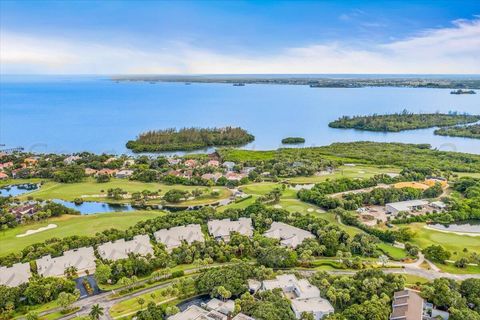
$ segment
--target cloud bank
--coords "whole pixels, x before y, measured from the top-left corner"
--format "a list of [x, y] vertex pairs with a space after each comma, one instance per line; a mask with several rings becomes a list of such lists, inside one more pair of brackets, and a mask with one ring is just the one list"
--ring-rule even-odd
[[275, 53], [266, 55], [258, 54], [221, 53], [211, 49], [191, 46], [187, 43], [171, 43], [161, 48], [148, 48], [102, 43], [94, 43], [83, 40], [36, 36], [29, 34], [20, 34], [5, 30], [0, 31], [0, 73], [50, 74], [243, 74], [328, 73], [410, 73], [441, 74], [445, 73], [466, 74], [480, 74], [480, 18], [473, 20], [458, 20], [453, 22], [451, 27], [426, 30], [410, 38], [362, 47], [353, 46], [341, 41], [307, 45], [309, 46], [285, 48]]

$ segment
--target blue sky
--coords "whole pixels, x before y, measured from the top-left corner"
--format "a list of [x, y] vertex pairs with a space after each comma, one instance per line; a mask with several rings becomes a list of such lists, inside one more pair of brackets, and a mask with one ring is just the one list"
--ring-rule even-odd
[[238, 1], [40, 1], [14, 1], [2, 0], [0, 4], [0, 53], [2, 73], [267, 73], [480, 73], [480, 1]]

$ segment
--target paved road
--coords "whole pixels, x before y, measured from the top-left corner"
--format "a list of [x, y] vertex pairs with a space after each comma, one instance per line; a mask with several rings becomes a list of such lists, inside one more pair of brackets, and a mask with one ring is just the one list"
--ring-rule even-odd
[[[73, 306], [81, 308], [75, 313], [59, 319], [65, 320], [74, 318], [78, 315], [88, 315], [93, 305], [98, 304], [104, 308], [104, 315], [101, 319], [113, 320], [109, 313], [112, 306], [118, 303], [168, 286], [174, 279], [155, 286], [143, 289], [131, 294], [116, 298], [112, 298], [113, 292], [109, 291], [77, 301]], [[435, 265], [426, 259], [421, 252], [418, 259], [412, 263], [392, 262], [388, 265], [400, 267], [398, 268], [383, 268], [382, 270], [386, 273], [405, 274], [417, 276], [432, 280], [443, 277], [451, 278], [457, 280], [464, 280], [468, 278], [480, 278], [480, 274], [453, 274], [441, 272]], [[332, 270], [326, 272], [339, 275], [351, 275], [356, 273], [357, 271]], [[317, 270], [303, 270], [299, 272], [306, 275], [312, 275]], [[57, 308], [39, 314], [42, 316], [61, 310]], [[423, 262], [427, 262], [430, 266], [430, 270], [423, 269], [421, 266]], [[194, 269], [186, 271], [186, 273], [193, 273], [197, 270]], [[145, 280], [139, 283], [145, 283]]]

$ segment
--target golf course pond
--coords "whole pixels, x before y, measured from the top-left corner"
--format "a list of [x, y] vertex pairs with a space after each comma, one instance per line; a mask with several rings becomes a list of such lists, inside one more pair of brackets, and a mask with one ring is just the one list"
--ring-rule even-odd
[[480, 234], [480, 220], [466, 220], [468, 221], [459, 222], [448, 225], [438, 224], [433, 224], [429, 225], [430, 228], [442, 231], [459, 232], [472, 233], [476, 233]]
[[0, 196], [4, 197], [8, 197], [10, 196], [14, 197], [19, 196], [32, 191], [36, 190], [40, 188], [40, 184], [28, 183], [26, 184], [10, 185], [0, 188]]

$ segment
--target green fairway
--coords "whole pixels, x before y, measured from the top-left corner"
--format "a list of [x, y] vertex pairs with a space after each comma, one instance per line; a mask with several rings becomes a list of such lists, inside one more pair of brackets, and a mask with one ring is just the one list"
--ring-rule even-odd
[[302, 177], [296, 177], [288, 180], [288, 182], [293, 184], [297, 183], [302, 184], [316, 183], [324, 181], [328, 179], [347, 178], [370, 178], [378, 174], [397, 173], [401, 172], [399, 168], [391, 167], [382, 167], [363, 165], [356, 165], [354, 166], [342, 166], [337, 169], [334, 173], [325, 175], [318, 176]]
[[[475, 252], [480, 253], [480, 237], [467, 236], [450, 233], [441, 232], [424, 228], [425, 224], [423, 223], [414, 223], [406, 226], [411, 228], [415, 233], [415, 235], [411, 242], [423, 249], [433, 244], [436, 245], [440, 245], [452, 253], [451, 260], [456, 260], [467, 255], [471, 252]], [[465, 247], [468, 251], [467, 253], [463, 252]]]
[[[168, 191], [174, 189], [178, 189], [187, 191], [191, 191], [197, 189], [204, 191], [204, 195], [197, 199], [182, 202], [178, 205], [194, 205], [207, 204], [230, 197], [231, 193], [226, 187], [213, 187], [174, 185], [168, 185], [157, 183], [147, 183], [123, 179], [113, 179], [106, 183], [98, 183], [92, 178], [87, 178], [84, 182], [67, 184], [59, 183], [51, 181], [46, 182], [41, 188], [20, 197], [22, 200], [28, 197], [32, 197], [45, 200], [50, 199], [59, 199], [72, 201], [76, 198], [81, 198], [87, 201], [107, 201], [106, 194], [108, 189], [120, 188], [130, 193], [139, 192], [144, 190], [148, 190], [153, 192], [160, 191], [160, 195], [164, 195]], [[132, 201], [130, 199], [120, 200], [107, 199], [111, 203], [124, 203]], [[214, 189], [219, 191], [219, 196], [211, 196], [210, 194]], [[161, 199], [149, 200], [149, 203], [158, 203]]]
[[377, 246], [380, 250], [391, 258], [395, 260], [399, 260], [403, 259], [407, 257], [407, 255], [404, 249], [398, 248], [386, 243], [382, 242], [377, 245]]
[[[47, 221], [23, 225], [15, 228], [0, 232], [1, 256], [11, 253], [17, 252], [30, 245], [36, 243], [55, 237], [61, 238], [74, 235], [84, 236], [93, 235], [98, 232], [111, 228], [123, 230], [133, 225], [139, 221], [157, 217], [166, 214], [160, 211], [131, 211], [133, 212], [113, 213], [106, 213], [78, 216], [65, 215], [57, 218], [52, 218]], [[23, 234], [28, 230], [34, 230], [50, 224], [56, 224], [56, 228], [19, 238], [15, 235]]]

